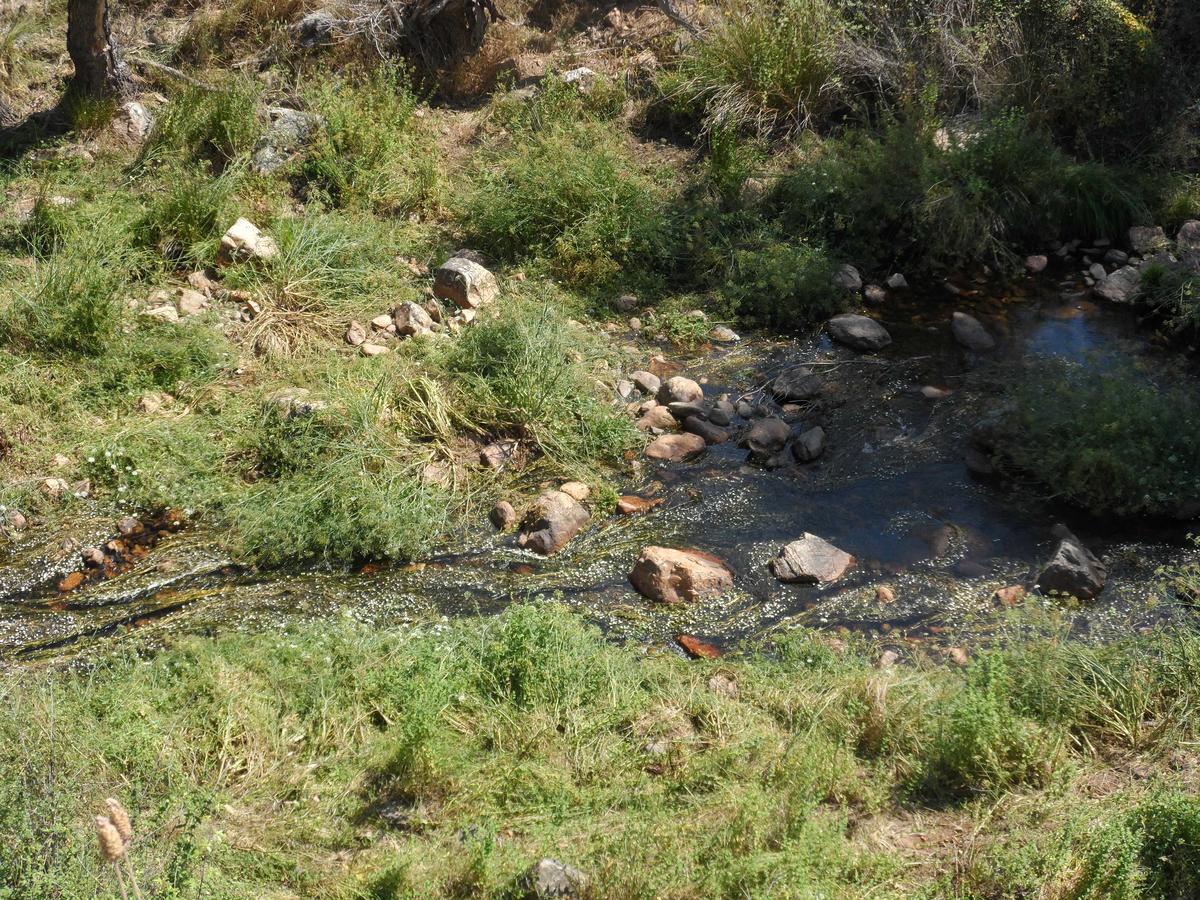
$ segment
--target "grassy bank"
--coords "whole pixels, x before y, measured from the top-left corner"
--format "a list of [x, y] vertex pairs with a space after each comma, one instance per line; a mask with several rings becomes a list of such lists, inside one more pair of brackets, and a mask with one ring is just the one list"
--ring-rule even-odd
[[766, 648], [708, 663], [618, 647], [554, 605], [521, 605], [498, 618], [392, 632], [329, 624], [280, 634], [187, 639], [159, 654], [122, 651], [80, 672], [14, 672], [0, 683], [6, 713], [0, 726], [0, 822], [9, 838], [0, 877], [14, 897], [112, 894], [111, 874], [96, 856], [91, 820], [105, 796], [118, 796], [130, 808], [137, 834], [129, 853], [141, 885], [156, 896], [340, 896], [344, 897], [515, 896], [523, 870], [545, 855], [578, 867], [591, 878], [591, 896], [1187, 897], [1200, 888], [1200, 800], [1182, 786], [1194, 770], [1200, 642], [1191, 634], [1151, 635], [1100, 649], [1043, 637], [976, 653], [968, 669], [949, 668], [930, 656], [881, 671], [872, 665], [878, 648], [840, 645], [807, 630], [784, 635]]

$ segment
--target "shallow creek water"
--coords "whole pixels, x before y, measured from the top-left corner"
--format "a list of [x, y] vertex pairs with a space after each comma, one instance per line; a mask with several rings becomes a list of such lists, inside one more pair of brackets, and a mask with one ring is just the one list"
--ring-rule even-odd
[[[383, 625], [499, 610], [517, 598], [558, 593], [615, 637], [671, 647], [682, 631], [721, 645], [789, 623], [866, 631], [896, 645], [986, 632], [997, 615], [990, 598], [996, 587], [1028, 582], [1052, 549], [1051, 526], [1062, 520], [1111, 565], [1110, 582], [1096, 602], [1064, 614], [1074, 633], [1105, 638], [1192, 614], [1163, 597], [1155, 572], [1161, 566], [1196, 559], [1186, 523], [1114, 525], [1048, 504], [1026, 489], [974, 480], [962, 462], [967, 433], [985, 406], [1027, 358], [1058, 354], [1102, 370], [1117, 357], [1135, 358], [1168, 378], [1191, 380], [1181, 361], [1153, 349], [1128, 311], [1036, 292], [1031, 295], [896, 303], [879, 313], [895, 342], [880, 355], [862, 356], [831, 344], [824, 335], [780, 343], [755, 339], [681, 360], [683, 373], [706, 382], [707, 395], [758, 396], [767, 380], [790, 366], [813, 363], [826, 382], [822, 402], [792, 419], [794, 425], [823, 425], [829, 441], [825, 456], [813, 465], [773, 471], [750, 466], [734, 442], [711, 448], [695, 462], [662, 466], [643, 461], [623, 489], [631, 493], [657, 488], [665, 502], [648, 516], [599, 519], [557, 556], [544, 560], [518, 549], [514, 536], [495, 535], [485, 523], [456, 540], [456, 547], [419, 564], [342, 570], [248, 571], [230, 564], [211, 535], [198, 528], [165, 537], [130, 571], [63, 596], [57, 579], [78, 566], [78, 551], [61, 549], [61, 536], [32, 535], [0, 551], [0, 660], [8, 664], [73, 656], [134, 630], [163, 636], [182, 631], [265, 628], [339, 615]], [[737, 588], [719, 600], [674, 609], [657, 606], [635, 594], [625, 579], [641, 547], [650, 544], [700, 548], [724, 558], [735, 571]], [[766, 566], [779, 547], [806, 531], [821, 535], [856, 556], [860, 563], [842, 582], [821, 588], [779, 584]], [[977, 360], [957, 346], [948, 327], [955, 307], [975, 313], [1001, 341], [999, 351]], [[79, 521], [72, 536], [80, 547], [110, 539], [112, 523]], [[925, 384], [948, 388], [951, 396], [931, 401], [920, 393]], [[883, 606], [875, 597], [879, 583], [893, 587], [896, 601]]]

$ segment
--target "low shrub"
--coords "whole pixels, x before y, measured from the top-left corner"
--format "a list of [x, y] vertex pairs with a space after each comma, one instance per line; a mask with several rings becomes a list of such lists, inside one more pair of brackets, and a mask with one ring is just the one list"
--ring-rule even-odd
[[1177, 266], [1152, 263], [1143, 268], [1139, 291], [1138, 300], [1151, 308], [1154, 314], [1161, 318], [1166, 329], [1176, 336], [1190, 337], [1200, 332], [1200, 276]]
[[510, 260], [542, 258], [554, 271], [575, 284], [594, 285], [612, 280], [625, 269], [639, 270], [650, 269], [663, 252], [665, 237], [664, 207], [665, 191], [655, 179], [641, 169], [611, 135], [598, 126], [582, 125], [531, 134], [528, 139], [498, 151], [483, 170], [462, 218], [477, 245], [486, 252]]
[[860, 131], [822, 144], [803, 162], [781, 178], [773, 198], [773, 208], [786, 227], [834, 246], [857, 263], [875, 269], [897, 261], [930, 269], [989, 263], [1012, 269], [1022, 249], [1059, 237], [1096, 238], [1122, 233], [1145, 209], [1140, 192], [1118, 173], [1095, 163], [1078, 163], [1057, 150], [1044, 134], [1030, 129], [1021, 113], [1011, 112], [979, 123], [936, 132], [917, 123], [892, 123], [878, 139]]
[[149, 194], [148, 203], [131, 231], [138, 244], [166, 260], [181, 266], [200, 267], [215, 259], [219, 237], [233, 221], [233, 199], [242, 184], [244, 169], [236, 165], [225, 168], [219, 176], [213, 177], [183, 165], [173, 165], [145, 183]]
[[968, 673], [965, 686], [953, 696], [935, 719], [931, 750], [927, 752], [918, 776], [918, 791], [927, 798], [960, 797], [974, 792], [993, 793], [1024, 785], [1038, 786], [1048, 782], [1062, 756], [1062, 740], [1056, 732], [1020, 715], [1011, 702], [1012, 686], [1006, 660], [1000, 655], [986, 654], [974, 663]]
[[1161, 388], [1128, 365], [1102, 371], [1059, 361], [1034, 370], [1013, 389], [1017, 408], [1009, 420], [1010, 430], [1002, 445], [1003, 454], [1012, 464], [1062, 498], [1099, 515], [1172, 515], [1200, 496], [1200, 409], [1193, 394], [1184, 388]]
[[637, 441], [628, 419], [618, 415], [596, 395], [594, 366], [600, 350], [583, 332], [567, 324], [547, 300], [542, 302], [508, 303], [498, 319], [478, 323], [455, 342], [446, 361], [449, 373], [459, 379], [467, 416], [489, 432], [527, 439], [554, 463], [562, 467], [614, 460]]
[[844, 303], [841, 293], [832, 286], [833, 265], [822, 248], [794, 242], [764, 241], [760, 244], [734, 250], [722, 292], [732, 311], [749, 320], [781, 328], [799, 328], [827, 318], [840, 310]]
[[404, 213], [428, 200], [436, 188], [438, 173], [433, 148], [422, 144], [410, 124], [417, 99], [404, 70], [380, 66], [356, 78], [331, 75], [317, 81], [307, 96], [308, 106], [325, 121], [299, 164], [299, 174], [311, 199], [320, 199], [338, 208], [361, 208], [384, 214]]
[[1152, 898], [1156, 900], [1179, 900], [1200, 895], [1200, 801], [1192, 793], [1160, 787], [1155, 793], [1112, 821], [1105, 823], [1087, 842], [1081, 873], [1071, 896], [1084, 900]]

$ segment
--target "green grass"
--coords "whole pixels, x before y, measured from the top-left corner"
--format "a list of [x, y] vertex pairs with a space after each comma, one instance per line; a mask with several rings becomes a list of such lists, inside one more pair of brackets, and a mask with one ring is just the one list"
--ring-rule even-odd
[[502, 259], [516, 261], [532, 258], [544, 260], [553, 273], [576, 285], [589, 286], [614, 281], [625, 269], [646, 270], [662, 257], [665, 241], [665, 190], [658, 180], [636, 163], [625, 146], [607, 127], [585, 123], [529, 133], [520, 143], [499, 147], [488, 161], [464, 212], [464, 224], [472, 240], [483, 250]]
[[1039, 368], [1015, 388], [1016, 407], [1001, 449], [1006, 457], [1020, 470], [1058, 496], [1098, 515], [1172, 515], [1200, 490], [1200, 427], [1194, 397], [1184, 389], [1162, 389], [1131, 366], [1119, 366], [1099, 374], [1077, 365], [1062, 363]]
[[[1181, 705], [1195, 702], [1196, 639], [1187, 633], [1140, 639], [1100, 651], [1043, 638], [982, 654], [967, 672], [926, 664], [881, 673], [871, 668], [866, 645], [834, 652], [819, 634], [801, 631], [782, 636], [768, 650], [701, 664], [612, 646], [568, 612], [552, 605], [517, 605], [498, 618], [396, 632], [329, 623], [281, 633], [181, 639], [165, 652], [134, 652], [128, 644], [84, 671], [17, 671], [0, 681], [7, 714], [0, 724], [0, 821], [11, 842], [0, 862], [0, 883], [22, 896], [58, 889], [78, 896], [113, 890], [94, 848], [90, 819], [105, 796], [119, 796], [132, 812], [137, 837], [129, 851], [144, 892], [162, 896], [244, 896], [401, 897], [514, 896], [523, 870], [543, 855], [584, 869], [596, 896], [947, 896], [1017, 896], [1041, 884], [1054, 897], [1184, 897], [1194, 888], [1198, 804], [1154, 759], [1186, 752], [1197, 726]], [[1175, 673], [1159, 689], [1179, 696], [1173, 731], [1158, 731], [1139, 758], [1161, 774], [1143, 785], [1118, 780], [1109, 755], [1136, 752], [1117, 732], [1087, 730], [1088, 703], [1047, 711], [1029, 698], [1055, 692], [1055, 678], [1086, 659], [1102, 685], [1142, 668]], [[939, 835], [973, 833], [971, 858], [948, 880], [957, 845]], [[707, 687], [716, 674], [737, 685], [736, 698]], [[1024, 741], [1033, 733], [1060, 749], [1057, 756]], [[894, 841], [911, 829], [927, 834], [928, 843]], [[933, 777], [914, 795], [915, 772]], [[1122, 786], [1096, 792], [1106, 776]]]

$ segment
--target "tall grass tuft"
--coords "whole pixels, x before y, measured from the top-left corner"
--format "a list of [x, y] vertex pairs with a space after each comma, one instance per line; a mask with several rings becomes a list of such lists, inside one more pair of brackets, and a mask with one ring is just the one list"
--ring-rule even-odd
[[682, 103], [702, 109], [706, 126], [752, 131], [761, 134], [786, 133], [825, 122], [844, 101], [838, 63], [839, 44], [845, 29], [835, 6], [825, 0], [783, 0], [777, 4], [757, 0], [721, 0], [719, 23], [686, 47], [670, 91]]

